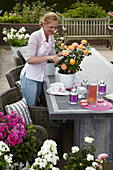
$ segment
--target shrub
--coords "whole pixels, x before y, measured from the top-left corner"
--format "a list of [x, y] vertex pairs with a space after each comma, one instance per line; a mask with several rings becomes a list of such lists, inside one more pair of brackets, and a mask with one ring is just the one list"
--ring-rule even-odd
[[77, 3], [76, 3], [71, 6], [71, 9], [67, 10], [65, 8], [65, 13], [63, 13], [63, 16], [67, 18], [100, 18], [107, 17], [107, 14], [105, 10], [103, 10], [103, 8], [97, 4], [92, 3], [94, 2], [89, 3], [89, 1], [82, 0], [84, 1], [81, 2], [77, 1]]
[[3, 16], [4, 17], [0, 17], [0, 22], [3, 23], [38, 23], [39, 21], [46, 13], [54, 10], [55, 4], [53, 6], [49, 7], [45, 5], [45, 2], [39, 2], [41, 1], [33, 2], [32, 1], [31, 5], [29, 4], [25, 1], [22, 6], [22, 11], [20, 14], [19, 9], [19, 4], [18, 2], [10, 13], [9, 13], [6, 11]]
[[1, 15], [0, 18], [0, 23], [22, 23], [23, 21], [23, 17], [20, 15], [16, 13], [10, 12], [9, 14], [6, 10], [5, 12], [2, 17]]

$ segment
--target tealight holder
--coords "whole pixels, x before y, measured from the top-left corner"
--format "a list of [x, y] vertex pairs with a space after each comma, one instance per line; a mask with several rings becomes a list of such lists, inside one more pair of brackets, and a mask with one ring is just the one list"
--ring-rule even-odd
[[98, 85], [98, 93], [101, 94], [106, 94], [106, 85], [104, 80], [101, 80], [99, 84]]
[[67, 101], [71, 104], [77, 104], [78, 102], [78, 93], [76, 88], [75, 88], [71, 90], [69, 96], [69, 100]]
[[81, 86], [86, 87], [87, 91], [88, 89], [88, 87], [89, 83], [87, 79], [84, 79], [83, 81], [82, 79]]

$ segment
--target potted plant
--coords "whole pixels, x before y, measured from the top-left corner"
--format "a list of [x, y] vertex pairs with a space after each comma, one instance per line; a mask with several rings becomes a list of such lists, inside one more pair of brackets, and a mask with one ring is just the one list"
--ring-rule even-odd
[[17, 54], [18, 49], [22, 54], [24, 56], [26, 55], [28, 42], [30, 36], [27, 32], [26, 34], [26, 30], [25, 27], [21, 27], [17, 32], [17, 30], [12, 28], [10, 29], [8, 29], [4, 28], [2, 33], [6, 35], [3, 39], [5, 41], [10, 45], [12, 50], [14, 53], [14, 55], [18, 55]]
[[[82, 70], [80, 66], [80, 65], [83, 60], [85, 56], [87, 56], [91, 55], [91, 52], [89, 51], [90, 47], [87, 41], [88, 40], [83, 40], [82, 39], [81, 44], [79, 44], [75, 42], [68, 46], [63, 43], [60, 41], [56, 41], [55, 45], [55, 49], [57, 53], [60, 52], [62, 52], [63, 56], [61, 57], [61, 61], [54, 66], [58, 68], [59, 78], [60, 82], [64, 83], [67, 89], [68, 89], [72, 88], [74, 79], [75, 73]], [[68, 84], [65, 83], [67, 82]]]
[[[33, 125], [29, 126], [23, 122], [22, 116], [16, 115], [18, 114], [14, 111], [10, 111], [12, 112], [8, 115], [4, 116], [2, 112], [0, 112], [0, 141], [4, 142], [7, 146], [9, 149], [7, 150], [11, 152], [9, 153], [8, 151], [8, 155], [13, 155], [12, 159], [12, 163], [14, 164], [16, 163], [18, 167], [20, 163], [26, 165], [26, 164], [28, 161], [30, 165], [31, 164], [33, 163], [35, 158], [36, 158], [37, 151], [38, 149], [36, 145], [36, 137], [31, 133], [34, 132], [34, 133], [36, 132], [34, 128], [33, 129]], [[0, 166], [2, 166], [1, 163], [0, 161]], [[0, 168], [1, 169], [2, 169], [5, 170], [5, 166], [4, 169], [2, 168]]]
[[71, 152], [69, 154], [65, 153], [64, 152], [63, 157], [66, 161], [66, 164], [65, 169], [68, 170], [68, 169], [72, 170], [76, 169], [83, 170], [107, 170], [106, 166], [108, 155], [105, 153], [99, 154], [97, 159], [95, 159], [95, 153], [96, 149], [94, 147], [92, 143], [94, 142], [94, 139], [90, 137], [84, 137], [85, 144], [81, 147], [81, 151], [78, 146], [74, 146], [71, 148]]

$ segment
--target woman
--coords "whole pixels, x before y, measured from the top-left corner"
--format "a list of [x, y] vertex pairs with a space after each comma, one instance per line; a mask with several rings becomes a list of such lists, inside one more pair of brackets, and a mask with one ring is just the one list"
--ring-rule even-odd
[[47, 13], [40, 21], [41, 29], [31, 34], [28, 44], [28, 50], [26, 58], [26, 63], [24, 67], [21, 72], [20, 78], [22, 91], [23, 92], [23, 96], [26, 100], [28, 105], [32, 105], [30, 106], [36, 105], [40, 94], [42, 85], [44, 78], [45, 67], [48, 60], [50, 60], [54, 62], [54, 64], [58, 63], [60, 60], [59, 56], [62, 54], [60, 52], [57, 56], [54, 49], [54, 39], [53, 34], [56, 29], [57, 29], [58, 23], [58, 18], [56, 14], [52, 12], [49, 13]]

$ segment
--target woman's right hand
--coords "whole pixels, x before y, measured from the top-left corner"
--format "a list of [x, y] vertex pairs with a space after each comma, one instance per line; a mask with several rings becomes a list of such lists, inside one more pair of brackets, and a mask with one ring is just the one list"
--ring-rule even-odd
[[58, 55], [52, 55], [54, 56], [50, 56], [50, 60], [52, 60], [54, 64], [56, 64], [60, 61], [60, 57], [59, 59]]

